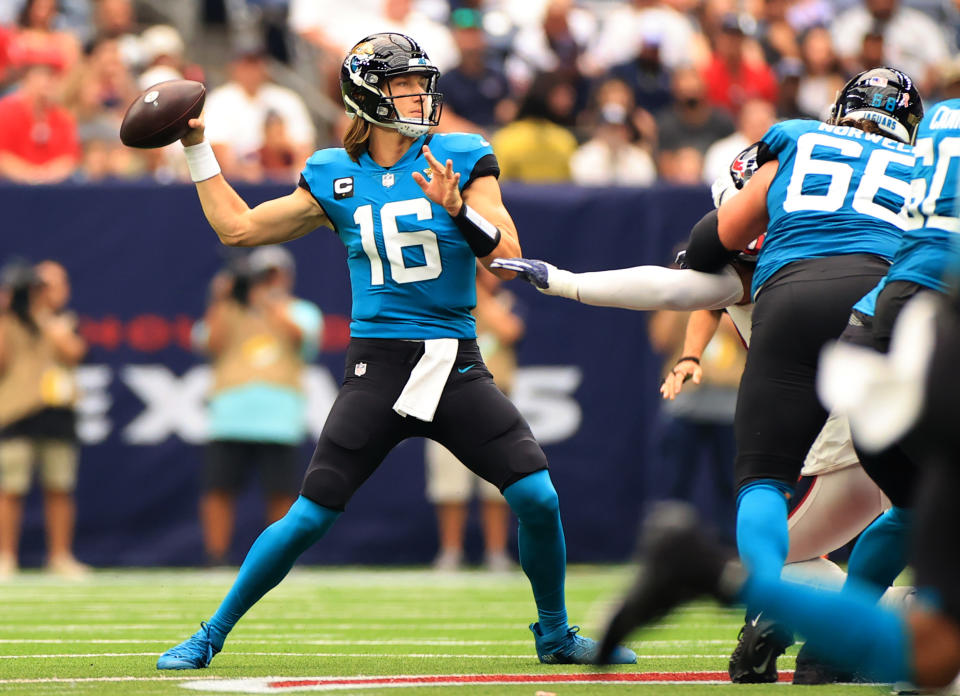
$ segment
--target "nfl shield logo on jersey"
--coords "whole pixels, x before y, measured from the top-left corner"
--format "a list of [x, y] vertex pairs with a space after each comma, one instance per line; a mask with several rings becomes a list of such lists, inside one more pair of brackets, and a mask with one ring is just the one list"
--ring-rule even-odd
[[367, 368], [367, 364], [364, 362], [359, 362], [355, 364], [355, 368], [354, 370], [355, 376], [363, 376], [366, 372]]
[[388, 188], [393, 186], [395, 181], [394, 174], [392, 173], [387, 173], [382, 175], [382, 185]]

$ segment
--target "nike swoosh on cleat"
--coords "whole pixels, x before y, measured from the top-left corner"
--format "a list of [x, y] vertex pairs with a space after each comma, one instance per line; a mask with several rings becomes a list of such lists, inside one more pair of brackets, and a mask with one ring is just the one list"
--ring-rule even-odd
[[753, 667], [753, 671], [757, 674], [763, 674], [767, 669], [767, 667], [771, 659], [773, 653], [768, 653], [764, 660], [759, 666]]
[[464, 368], [458, 368], [458, 372], [462, 374], [475, 367], [475, 363], [470, 365]]

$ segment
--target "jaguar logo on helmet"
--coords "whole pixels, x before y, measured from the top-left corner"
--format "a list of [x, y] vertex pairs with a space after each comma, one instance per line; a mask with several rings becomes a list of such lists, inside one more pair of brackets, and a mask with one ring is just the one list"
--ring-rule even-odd
[[[409, 137], [419, 137], [438, 125], [443, 101], [442, 94], [436, 90], [439, 73], [424, 50], [410, 37], [397, 33], [380, 33], [366, 37], [357, 44], [343, 62], [340, 77], [341, 90], [346, 110], [351, 117], [359, 117], [377, 125], [394, 129]], [[393, 96], [389, 91], [390, 80], [403, 74], [413, 74], [425, 78], [425, 86], [421, 92]], [[421, 115], [417, 117], [402, 117], [394, 101], [401, 99], [420, 99]]]
[[362, 41], [354, 47], [351, 53], [360, 56], [365, 55], [369, 56], [374, 54], [374, 48], [372, 43], [368, 41]]

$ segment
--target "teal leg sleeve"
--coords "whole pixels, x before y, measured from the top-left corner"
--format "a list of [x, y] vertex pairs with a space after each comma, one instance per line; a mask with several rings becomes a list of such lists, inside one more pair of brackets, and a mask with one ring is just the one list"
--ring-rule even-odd
[[538, 611], [540, 627], [543, 635], [566, 630], [567, 624], [564, 590], [566, 563], [565, 541], [560, 517], [558, 496], [552, 484], [548, 471], [543, 470], [530, 475], [504, 489], [504, 496], [519, 521], [518, 538], [520, 563], [531, 584]]
[[256, 540], [248, 553], [230, 590], [218, 609], [208, 622], [211, 629], [211, 637], [217, 649], [221, 649], [227, 634], [248, 609], [284, 578], [300, 555], [324, 535], [341, 513], [321, 506], [304, 497], [300, 496], [285, 516], [264, 530]]

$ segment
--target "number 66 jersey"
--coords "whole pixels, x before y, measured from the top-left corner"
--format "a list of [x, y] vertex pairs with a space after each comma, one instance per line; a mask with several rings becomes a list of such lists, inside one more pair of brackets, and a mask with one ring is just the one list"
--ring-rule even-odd
[[308, 190], [322, 207], [347, 250], [352, 292], [351, 336], [358, 338], [384, 338], [422, 340], [438, 338], [475, 338], [475, 321], [470, 311], [476, 303], [475, 272], [476, 257], [444, 208], [430, 201], [411, 175], [416, 171], [430, 179], [430, 167], [421, 150], [426, 143], [438, 161], [444, 165], [449, 158], [461, 176], [459, 185], [461, 192], [480, 176], [499, 176], [499, 167], [488, 142], [477, 134], [427, 134], [415, 140], [399, 161], [389, 168], [378, 165], [365, 151], [355, 163], [342, 147], [316, 151], [307, 161], [298, 185]]
[[751, 293], [755, 297], [766, 281], [783, 266], [796, 260], [850, 254], [872, 254], [891, 260], [896, 252], [909, 221], [902, 212], [910, 195], [912, 174], [915, 158], [911, 145], [876, 134], [870, 134], [853, 127], [831, 125], [817, 121], [793, 120], [774, 125], [763, 137], [765, 160], [779, 160], [778, 170], [769, 188], [767, 199], [769, 222], [762, 252], [759, 256]]

